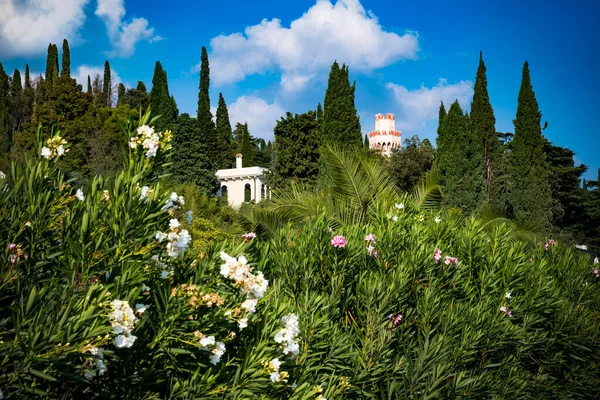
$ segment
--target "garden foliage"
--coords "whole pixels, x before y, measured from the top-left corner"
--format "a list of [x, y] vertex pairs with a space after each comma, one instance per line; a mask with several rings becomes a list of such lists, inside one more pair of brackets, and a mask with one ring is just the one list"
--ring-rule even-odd
[[[95, 177], [86, 189], [74, 187], [56, 165], [69, 146], [54, 132], [50, 140], [39, 141], [37, 155], [0, 176], [0, 234], [4, 249], [0, 264], [0, 388], [5, 398], [210, 399], [464, 398], [594, 398], [600, 396], [600, 282], [594, 261], [550, 241], [524, 242], [508, 224], [450, 215], [423, 205], [425, 196], [391, 196], [374, 164], [330, 147], [325, 153], [331, 170], [343, 174], [341, 182], [324, 195], [322, 212], [312, 212], [274, 229], [268, 241], [249, 233], [235, 241], [224, 240], [200, 253], [186, 250], [192, 240], [187, 199], [160, 187], [159, 178], [170, 152], [170, 132], [154, 132], [148, 113], [136, 125], [128, 123], [123, 170], [112, 179]], [[326, 213], [334, 206], [335, 220]]]

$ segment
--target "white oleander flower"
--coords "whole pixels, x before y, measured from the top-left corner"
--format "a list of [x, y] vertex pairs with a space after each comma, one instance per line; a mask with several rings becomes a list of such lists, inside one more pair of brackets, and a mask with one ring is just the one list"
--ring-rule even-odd
[[81, 189], [77, 189], [76, 194], [77, 199], [80, 199], [78, 200], [83, 201], [85, 198], [83, 191]]
[[49, 148], [45, 147], [43, 147], [41, 151], [41, 155], [45, 158], [50, 160], [51, 154], [52, 156], [51, 151]]

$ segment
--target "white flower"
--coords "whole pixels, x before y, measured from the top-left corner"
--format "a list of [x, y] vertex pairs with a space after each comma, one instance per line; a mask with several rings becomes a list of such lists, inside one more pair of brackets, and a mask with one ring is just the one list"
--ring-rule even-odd
[[76, 197], [81, 201], [82, 201], [86, 198], [85, 197], [82, 190], [80, 189], [79, 188], [76, 192]]
[[277, 371], [275, 371], [270, 374], [270, 378], [272, 382], [279, 382], [281, 378], [280, 375], [281, 374]]
[[214, 345], [216, 343], [215, 338], [214, 336], [208, 336], [200, 339], [200, 344], [202, 347], [206, 347], [210, 345]]
[[0, 173], [0, 179], [2, 179], [2, 180], [6, 178], [6, 176], [1, 170]]
[[180, 225], [178, 220], [174, 218], [175, 219], [171, 219], [169, 225], [170, 229], [175, 229], [179, 227]]
[[43, 147], [41, 151], [41, 154], [44, 158], [48, 159], [50, 158], [52, 154], [50, 149], [46, 147]]
[[599, 263], [599, 259], [600, 258], [596, 257], [594, 259], [594, 264], [598, 264]]
[[148, 306], [140, 303], [139, 303], [135, 305], [136, 313], [141, 314], [145, 313], [146, 310]]
[[248, 323], [248, 319], [247, 318], [243, 318], [239, 320], [238, 323], [240, 330], [246, 328]]
[[327, 400], [324, 396], [320, 395], [316, 397], [315, 400]]
[[65, 153], [65, 149], [64, 149], [63, 145], [60, 145], [57, 149], [57, 156], [61, 156]]
[[128, 348], [132, 347], [133, 344], [137, 338], [136, 336], [130, 335], [127, 336], [123, 335], [118, 335], [114, 340], [114, 344], [119, 348]]
[[246, 299], [241, 305], [242, 308], [248, 311], [249, 314], [253, 313], [256, 311], [255, 308], [258, 302], [258, 299]]
[[163, 269], [160, 275], [160, 278], [163, 279], [167, 279], [169, 275], [169, 272], [165, 269]]
[[273, 358], [269, 363], [269, 367], [274, 370], [277, 371], [279, 370], [281, 363], [278, 358]]
[[140, 200], [147, 198], [149, 191], [149, 187], [147, 186], [143, 186], [141, 191]]
[[505, 294], [505, 298], [510, 299], [511, 297], [511, 292], [508, 292]]
[[392, 220], [395, 222], [399, 221], [398, 220], [398, 215], [397, 217], [396, 215], [392, 217]]
[[439, 222], [441, 222], [441, 219], [438, 215], [434, 220], [437, 225]]
[[148, 292], [150, 291], [150, 287], [149, 287], [145, 285], [144, 284], [142, 291], [144, 292]]
[[163, 232], [157, 231], [155, 235], [156, 240], [159, 240], [157, 241], [162, 242], [162, 240], [163, 240], [165, 236]]
[[173, 202], [177, 202], [178, 198], [177, 194], [174, 192], [172, 192], [170, 196], [170, 200]]
[[402, 203], [396, 203], [395, 206], [395, 208], [400, 209], [404, 209], [404, 204]]
[[192, 224], [193, 216], [193, 212], [190, 210], [189, 209], [186, 213], [186, 216], [188, 225], [190, 225]]

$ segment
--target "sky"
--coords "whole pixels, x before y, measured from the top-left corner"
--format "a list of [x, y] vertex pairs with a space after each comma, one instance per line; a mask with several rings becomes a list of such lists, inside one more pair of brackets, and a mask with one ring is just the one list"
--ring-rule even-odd
[[232, 124], [247, 122], [252, 135], [272, 140], [274, 124], [288, 112], [302, 113], [315, 108], [324, 98], [329, 70], [334, 59], [349, 66], [351, 80], [356, 81], [356, 104], [364, 134], [374, 129], [375, 113], [394, 113], [403, 138], [415, 135], [435, 141], [440, 100], [448, 107], [456, 98], [464, 109], [469, 110], [480, 50], [487, 68], [488, 89], [499, 132], [512, 132], [524, 60], [529, 62], [533, 87], [542, 113], [542, 123], [549, 122], [544, 134], [554, 144], [575, 150], [575, 161], [590, 167], [584, 177], [595, 180], [600, 163], [600, 145], [594, 124], [600, 85], [597, 75], [600, 58], [600, 1], [533, 0], [477, 1], [466, 0], [453, 2], [386, 0], [226, 0], [222, 2], [183, 0], [168, 2], [156, 0], [0, 0], [0, 60], [8, 72], [29, 66], [36, 75], [44, 71], [48, 43], [57, 43], [60, 50], [63, 37], [69, 39], [72, 75], [85, 86], [87, 75], [101, 74], [105, 60], [109, 60], [113, 73], [113, 83], [122, 82], [129, 88], [142, 80], [150, 90], [155, 61], [159, 60], [167, 72], [170, 90], [174, 95], [181, 113], [196, 115], [201, 47], [207, 47], [211, 74], [210, 96], [214, 114], [220, 91], [226, 100]]

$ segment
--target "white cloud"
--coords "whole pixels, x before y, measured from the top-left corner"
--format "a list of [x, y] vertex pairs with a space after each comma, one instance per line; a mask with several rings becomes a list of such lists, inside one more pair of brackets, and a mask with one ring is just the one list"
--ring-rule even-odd
[[296, 75], [292, 74], [291, 76], [283, 74], [281, 78], [281, 86], [284, 93], [288, 94], [292, 93], [297, 92], [303, 89], [314, 76], [315, 75]]
[[[92, 83], [96, 75], [100, 75], [100, 79], [103, 79], [104, 73], [104, 66], [98, 66], [80, 65], [76, 70], [76, 72], [71, 74], [72, 78], [76, 79], [77, 83], [81, 84], [85, 92], [87, 89], [87, 79], [88, 75], [90, 76]], [[116, 87], [120, 83], [122, 83], [122, 81], [118, 74], [115, 70], [111, 68], [111, 86]]]
[[248, 123], [248, 129], [253, 136], [262, 138], [266, 140], [273, 140], [273, 129], [276, 125], [276, 121], [285, 115], [284, 109], [276, 102], [269, 104], [263, 99], [255, 96], [240, 96], [235, 102], [228, 106], [228, 110], [231, 124], [234, 130], [236, 123]]
[[108, 36], [114, 48], [109, 54], [110, 56], [129, 57], [134, 54], [136, 43], [142, 40], [146, 40], [151, 43], [165, 39], [160, 36], [154, 34], [154, 28], [149, 28], [149, 22], [144, 18], [133, 18], [129, 23], [122, 20], [125, 16], [124, 0], [98, 0], [98, 5], [95, 14], [103, 20], [106, 26]]
[[469, 81], [463, 81], [453, 84], [448, 84], [445, 79], [440, 79], [438, 84], [432, 88], [428, 88], [423, 85], [418, 89], [412, 91], [403, 86], [397, 85], [389, 82], [386, 87], [392, 90], [397, 103], [400, 109], [400, 115], [396, 117], [396, 127], [402, 129], [408, 129], [412, 130], [424, 127], [427, 122], [438, 119], [440, 102], [443, 101], [447, 111], [454, 101], [458, 100], [463, 110], [468, 109], [473, 93], [473, 83]]
[[45, 53], [49, 43], [56, 43], [60, 46], [64, 37], [73, 42], [79, 40], [78, 31], [83, 25], [86, 18], [84, 8], [89, 0], [0, 0], [0, 56], [5, 57], [26, 56]]
[[[316, 4], [309, 9], [305, 14], [291, 23], [290, 27], [283, 27], [279, 19], [268, 20], [264, 19], [260, 24], [247, 27], [244, 32], [217, 36], [211, 40], [211, 78], [215, 85], [231, 83], [243, 80], [248, 75], [263, 73], [269, 70], [281, 70], [285, 76], [281, 83], [291, 89], [308, 81], [307, 76], [314, 72], [321, 71], [329, 67], [335, 59], [353, 69], [367, 71], [383, 67], [402, 59], [416, 59], [418, 48], [418, 37], [416, 33], [408, 32], [402, 35], [384, 31], [377, 19], [371, 12], [366, 12], [358, 0], [338, 0], [334, 5], [328, 0], [317, 0]], [[192, 69], [196, 72], [199, 68], [199, 64]]]

